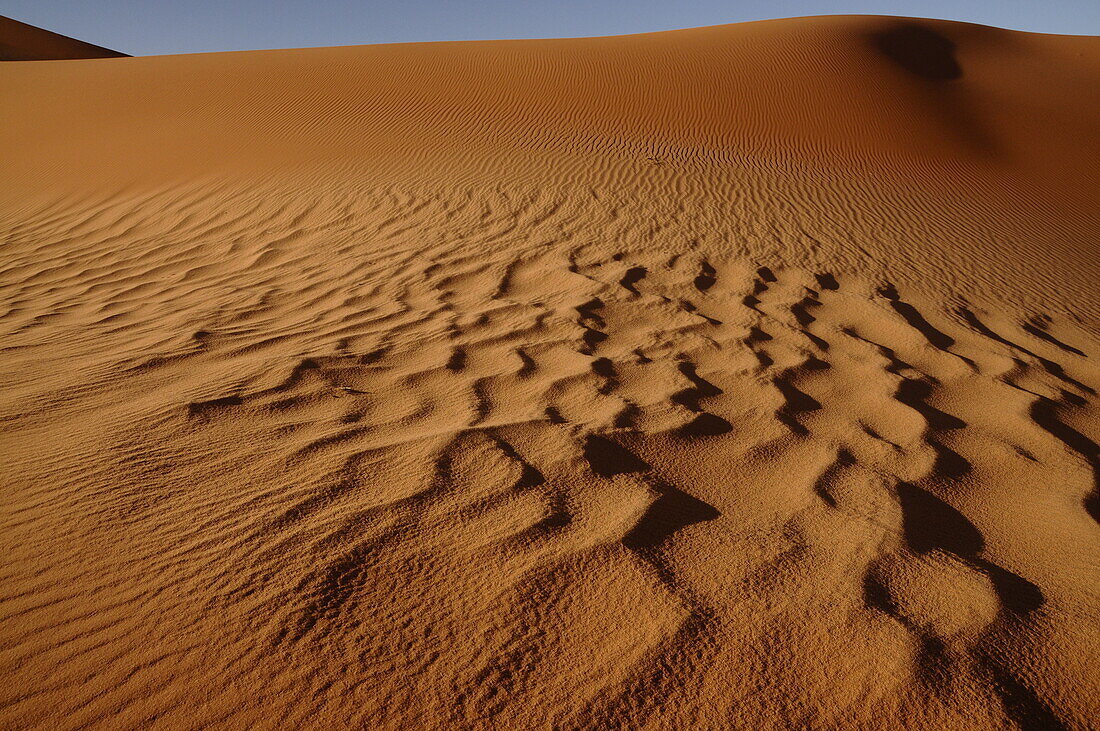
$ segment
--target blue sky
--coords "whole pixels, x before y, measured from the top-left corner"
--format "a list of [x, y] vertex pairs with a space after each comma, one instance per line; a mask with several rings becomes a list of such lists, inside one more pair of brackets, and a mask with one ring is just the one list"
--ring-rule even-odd
[[519, 0], [4, 0], [0, 14], [134, 55], [419, 41], [612, 35], [804, 15], [841, 14], [879, 14], [945, 18], [1038, 32], [1100, 35], [1100, 0], [844, 0], [546, 0], [542, 2]]

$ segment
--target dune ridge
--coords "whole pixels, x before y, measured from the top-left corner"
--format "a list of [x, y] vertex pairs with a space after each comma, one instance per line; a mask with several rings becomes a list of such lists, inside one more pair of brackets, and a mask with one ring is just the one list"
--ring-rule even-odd
[[26, 100], [0, 138], [14, 174], [0, 183], [0, 450], [3, 460], [0, 720], [16, 727], [727, 728], [1093, 728], [1098, 698], [1100, 499], [1096, 163], [1100, 44], [1092, 38], [1038, 36], [938, 21], [842, 16], [602, 39], [407, 45], [3, 65], [0, 93]]

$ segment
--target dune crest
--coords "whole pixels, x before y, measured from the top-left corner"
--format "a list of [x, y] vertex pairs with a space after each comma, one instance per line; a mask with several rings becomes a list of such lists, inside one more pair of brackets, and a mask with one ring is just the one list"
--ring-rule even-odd
[[1096, 165], [1100, 43], [1091, 38], [1037, 36], [939, 21], [851, 17], [783, 21], [604, 39], [406, 45], [28, 64], [0, 68], [1, 93], [26, 99], [0, 141], [17, 177], [0, 182], [0, 452], [3, 462], [0, 722], [16, 727], [725, 728], [1090, 728], [1099, 696], [1096, 568], [1100, 563]]

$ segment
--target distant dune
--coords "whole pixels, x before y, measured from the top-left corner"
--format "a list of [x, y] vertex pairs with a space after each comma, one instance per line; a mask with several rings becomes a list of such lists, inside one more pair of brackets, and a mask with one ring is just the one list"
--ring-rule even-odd
[[125, 57], [125, 54], [80, 41], [7, 18], [0, 16], [0, 61], [52, 60], [61, 59], [81, 59], [115, 57]]
[[[1100, 703], [1100, 367], [1100, 38], [1038, 35], [942, 21], [844, 15], [605, 38], [391, 45], [2, 64], [0, 238], [0, 726], [16, 728], [886, 728], [1091, 729]], [[67, 39], [46, 43], [3, 21], [5, 58], [118, 55]]]

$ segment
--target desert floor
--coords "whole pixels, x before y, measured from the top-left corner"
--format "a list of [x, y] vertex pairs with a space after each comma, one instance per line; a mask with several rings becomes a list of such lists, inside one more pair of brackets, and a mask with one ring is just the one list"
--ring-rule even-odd
[[855, 16], [766, 22], [613, 38], [402, 45], [0, 63], [5, 119], [0, 135], [0, 722], [6, 728], [806, 728], [1095, 729], [1100, 697], [1100, 410], [1100, 38], [1034, 35], [954, 23]]

